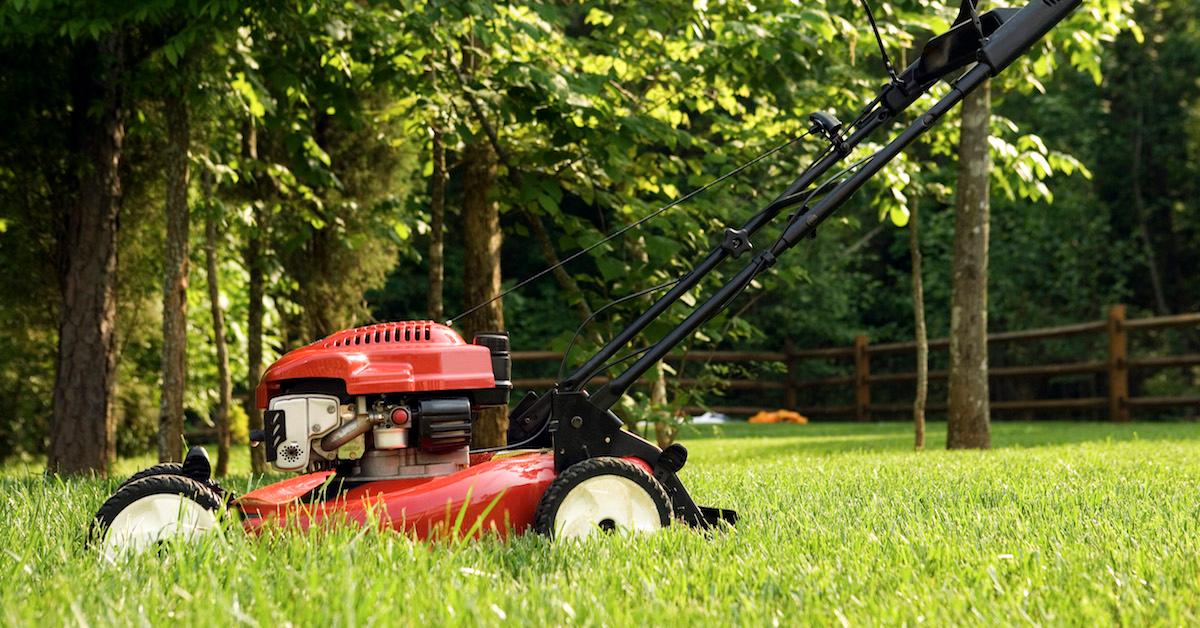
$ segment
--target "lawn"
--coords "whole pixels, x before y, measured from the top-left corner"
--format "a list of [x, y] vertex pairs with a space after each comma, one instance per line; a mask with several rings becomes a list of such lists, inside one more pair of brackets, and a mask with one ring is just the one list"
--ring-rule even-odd
[[[0, 624], [392, 625], [497, 623], [626, 625], [801, 624], [992, 624], [999, 623], [1180, 625], [1200, 623], [1200, 425], [1193, 423], [1086, 424], [1082, 423], [1000, 423], [994, 427], [995, 450], [987, 452], [910, 451], [910, 432], [904, 424], [706, 427], [684, 434], [693, 457], [682, 475], [699, 503], [737, 508], [743, 518], [737, 529], [707, 536], [679, 526], [651, 537], [607, 537], [581, 544], [554, 545], [533, 535], [509, 542], [415, 543], [395, 533], [342, 530], [255, 540], [233, 534], [203, 545], [109, 563], [80, 547], [82, 529], [115, 482], [47, 480], [19, 464], [4, 471], [0, 544]], [[931, 425], [930, 443], [944, 444], [943, 425]], [[228, 484], [244, 491], [250, 480], [242, 474]], [[129, 473], [140, 461], [123, 461]]]

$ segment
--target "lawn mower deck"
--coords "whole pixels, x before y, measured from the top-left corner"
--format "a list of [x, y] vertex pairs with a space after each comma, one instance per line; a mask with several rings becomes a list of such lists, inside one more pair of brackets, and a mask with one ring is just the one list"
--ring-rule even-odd
[[[332, 524], [350, 524], [388, 528], [422, 540], [452, 537], [477, 538], [487, 533], [501, 538], [531, 530], [552, 534], [548, 521], [539, 521], [539, 505], [557, 476], [552, 453], [543, 451], [518, 451], [482, 460], [466, 469], [446, 476], [358, 482], [339, 478], [332, 470], [307, 474], [257, 489], [234, 500], [246, 531], [256, 534], [270, 529], [307, 528]], [[617, 480], [586, 485], [561, 519], [560, 535], [580, 536], [589, 531], [583, 525], [622, 527], [648, 532], [664, 524], [654, 501], [637, 500], [637, 491]], [[648, 477], [652, 470], [641, 459], [631, 458], [620, 460]], [[566, 529], [570, 524], [580, 529]]]
[[522, 452], [514, 455], [483, 461], [450, 475], [362, 482], [342, 479], [333, 471], [310, 473], [263, 487], [239, 497], [234, 503], [241, 514], [246, 531], [258, 532], [271, 527], [296, 526], [303, 529], [328, 523], [342, 522], [391, 528], [424, 539], [453, 535], [478, 536], [486, 531], [503, 537], [514, 531], [532, 528], [538, 502], [555, 476], [552, 455], [541, 452]]

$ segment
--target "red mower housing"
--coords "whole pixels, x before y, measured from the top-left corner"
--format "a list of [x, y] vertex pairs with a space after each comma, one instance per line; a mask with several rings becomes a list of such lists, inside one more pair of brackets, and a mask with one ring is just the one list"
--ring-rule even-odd
[[330, 483], [337, 481], [332, 471], [307, 474], [264, 487], [240, 497], [238, 501], [247, 531], [258, 533], [274, 528], [297, 527], [301, 529], [328, 524], [347, 523], [359, 525], [374, 525], [399, 531], [420, 539], [491, 534], [504, 538], [515, 531], [519, 533], [533, 526], [539, 501], [556, 475], [552, 456], [547, 453], [530, 452], [478, 462], [465, 470], [447, 476], [377, 481], [361, 484], [326, 499], [325, 492]]

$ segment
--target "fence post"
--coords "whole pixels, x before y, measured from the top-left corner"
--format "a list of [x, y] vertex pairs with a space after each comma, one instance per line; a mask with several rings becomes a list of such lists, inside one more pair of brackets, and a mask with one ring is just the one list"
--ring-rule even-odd
[[1108, 383], [1108, 403], [1110, 420], [1117, 422], [1127, 422], [1131, 417], [1126, 403], [1128, 393], [1127, 333], [1124, 326], [1126, 315], [1126, 306], [1119, 304], [1110, 307], [1107, 319], [1108, 353], [1107, 367]]
[[797, 411], [797, 393], [795, 384], [796, 380], [796, 360], [794, 346], [790, 338], [787, 338], [784, 345], [785, 353], [786, 376], [785, 393], [785, 409], [792, 411]]
[[868, 379], [870, 369], [867, 349], [868, 345], [868, 338], [864, 335], [860, 335], [855, 338], [854, 345], [855, 375], [855, 420], [860, 421], [867, 421], [871, 418], [869, 408], [870, 402], [870, 391]]

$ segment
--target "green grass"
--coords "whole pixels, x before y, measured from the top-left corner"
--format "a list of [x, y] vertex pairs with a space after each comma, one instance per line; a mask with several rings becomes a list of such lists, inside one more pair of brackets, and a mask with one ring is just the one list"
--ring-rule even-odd
[[[18, 465], [0, 476], [0, 620], [1, 624], [336, 625], [496, 624], [499, 620], [539, 625], [890, 624], [1196, 624], [1200, 619], [1200, 428], [1195, 423], [1111, 425], [1060, 423], [999, 423], [994, 428], [995, 451], [945, 453], [943, 425], [931, 425], [932, 452], [912, 453], [908, 427], [901, 424], [778, 426], [739, 426], [684, 434], [693, 456], [683, 478], [700, 503], [736, 508], [743, 517], [737, 529], [708, 537], [680, 526], [651, 537], [613, 537], [557, 546], [533, 535], [509, 542], [417, 543], [397, 534], [346, 529], [252, 540], [235, 533], [199, 546], [109, 563], [80, 548], [81, 530], [115, 482], [47, 480]], [[240, 475], [231, 484], [242, 490], [250, 480]]]

